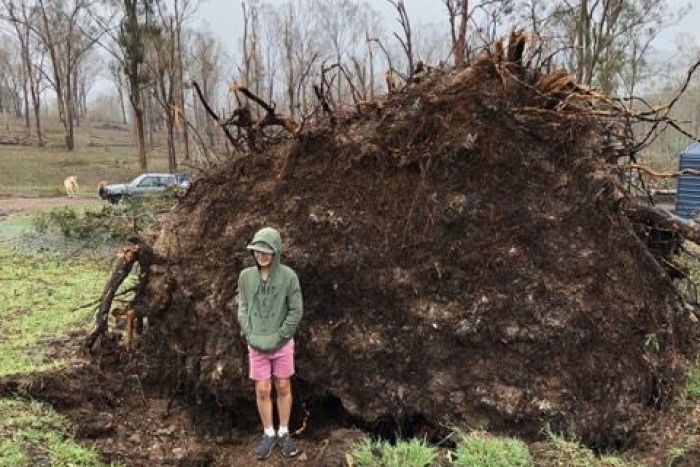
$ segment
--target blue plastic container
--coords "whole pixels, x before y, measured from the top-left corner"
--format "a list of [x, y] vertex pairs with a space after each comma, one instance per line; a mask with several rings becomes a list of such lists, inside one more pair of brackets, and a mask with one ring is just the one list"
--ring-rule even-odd
[[[700, 175], [682, 174], [678, 178], [675, 214], [680, 217], [685, 219], [689, 219], [695, 215], [700, 213]], [[690, 169], [700, 170], [700, 143], [695, 143], [687, 148], [680, 156], [679, 161], [679, 170]]]

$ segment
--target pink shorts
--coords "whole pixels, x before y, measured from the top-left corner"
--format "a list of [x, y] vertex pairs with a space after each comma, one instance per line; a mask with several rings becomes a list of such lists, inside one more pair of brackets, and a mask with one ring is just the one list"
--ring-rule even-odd
[[294, 339], [291, 339], [286, 343], [282, 347], [271, 353], [265, 353], [248, 346], [249, 354], [249, 378], [253, 380], [263, 380], [270, 379], [273, 374], [277, 378], [290, 378], [294, 373]]

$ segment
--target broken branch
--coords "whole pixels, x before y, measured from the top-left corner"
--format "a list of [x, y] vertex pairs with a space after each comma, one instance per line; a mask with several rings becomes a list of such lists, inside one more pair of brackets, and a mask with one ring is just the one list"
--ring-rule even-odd
[[227, 138], [231, 143], [234, 147], [237, 146], [237, 142], [226, 126], [224, 126], [224, 123], [215, 111], [211, 107], [204, 96], [199, 85], [196, 81], [192, 81], [191, 84], [195, 89], [200, 100], [203, 106], [209, 115], [216, 121], [219, 126], [221, 126]]

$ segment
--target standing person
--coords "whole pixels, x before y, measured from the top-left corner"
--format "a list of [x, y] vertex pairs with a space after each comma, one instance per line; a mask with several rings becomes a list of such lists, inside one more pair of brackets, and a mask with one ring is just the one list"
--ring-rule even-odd
[[[288, 426], [292, 403], [291, 384], [290, 379], [294, 372], [294, 337], [303, 313], [302, 295], [298, 278], [293, 269], [280, 263], [281, 235], [273, 228], [267, 227], [258, 231], [247, 248], [254, 256], [257, 265], [245, 269], [240, 273], [238, 281], [238, 320], [242, 334], [248, 344], [250, 373], [249, 378], [255, 381], [256, 403], [264, 431], [261, 440], [255, 451], [259, 460], [270, 456], [275, 445], [279, 443], [284, 457], [294, 457], [298, 452], [296, 445], [289, 437]], [[280, 428], [275, 432], [273, 425], [273, 405], [270, 397], [272, 386], [271, 379], [274, 377]]]

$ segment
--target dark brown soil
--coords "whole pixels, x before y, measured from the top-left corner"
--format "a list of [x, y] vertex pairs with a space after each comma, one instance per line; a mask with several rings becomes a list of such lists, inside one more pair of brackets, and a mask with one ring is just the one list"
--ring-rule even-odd
[[365, 427], [387, 435], [423, 433], [438, 437], [442, 425], [475, 427], [537, 439], [545, 423], [598, 448], [621, 448], [635, 443], [640, 429], [670, 403], [693, 350], [697, 330], [662, 270], [633, 232], [606, 162], [615, 159], [619, 141], [610, 141], [612, 122], [586, 112], [588, 104], [551, 111], [566, 95], [544, 95], [533, 88], [539, 72], [486, 58], [467, 70], [432, 73], [392, 96], [384, 107], [341, 119], [336, 126], [326, 122], [307, 128], [301, 135], [229, 163], [194, 184], [187, 196], [154, 232], [153, 245], [166, 264], [152, 266], [135, 301], [136, 312], [148, 319], [146, 330], [138, 340], [134, 363], [145, 383], [178, 389], [181, 394], [233, 411], [253, 405], [251, 387], [246, 378], [246, 352], [236, 322], [236, 281], [239, 271], [252, 262], [244, 247], [258, 228], [269, 224], [281, 230], [284, 242], [283, 261], [299, 272], [307, 308], [298, 338], [298, 402], [332, 398]]
[[[121, 350], [111, 351], [103, 348], [99, 359], [85, 359], [78, 350], [85, 334], [80, 332], [54, 342], [56, 356], [69, 360], [68, 369], [24, 378], [9, 378], [0, 380], [0, 397], [28, 397], [48, 403], [75, 423], [77, 440], [97, 449], [105, 462], [122, 463], [129, 466], [173, 465], [178, 466], [234, 466], [271, 465], [346, 466], [349, 447], [367, 434], [346, 423], [326, 407], [308, 419], [306, 429], [295, 437], [303, 453], [297, 458], [287, 461], [277, 452], [262, 465], [256, 460], [252, 452], [259, 435], [257, 416], [249, 404], [241, 404], [237, 410], [223, 410], [215, 405], [174, 395], [167, 388], [151, 386], [141, 380]], [[696, 466], [700, 460], [700, 405], [696, 402], [675, 400], [669, 410], [641, 430], [636, 447], [622, 453], [626, 458], [650, 466]], [[545, 460], [552, 445], [539, 441], [529, 445], [536, 465], [552, 465]], [[681, 447], [685, 450], [675, 463], [669, 464], [669, 449], [673, 447]]]
[[[25, 378], [11, 378], [0, 380], [0, 396], [27, 396], [50, 404], [75, 424], [77, 439], [97, 449], [105, 462], [116, 462], [131, 466], [176, 465], [181, 466], [209, 465], [226, 466], [248, 466], [257, 464], [253, 451], [260, 434], [255, 406], [241, 405], [237, 411], [224, 410], [204, 401], [195, 401], [179, 397], [166, 390], [147, 385], [133, 372], [121, 351], [103, 351], [99, 359], [86, 359], [80, 356], [79, 345], [84, 337], [82, 332], [56, 343], [57, 356], [70, 360], [69, 369]], [[264, 464], [272, 466], [301, 464], [323, 466], [343, 465], [349, 446], [364, 436], [363, 432], [342, 425], [342, 420], [308, 418], [306, 429], [295, 437], [302, 452], [298, 458], [286, 461], [278, 451]]]

